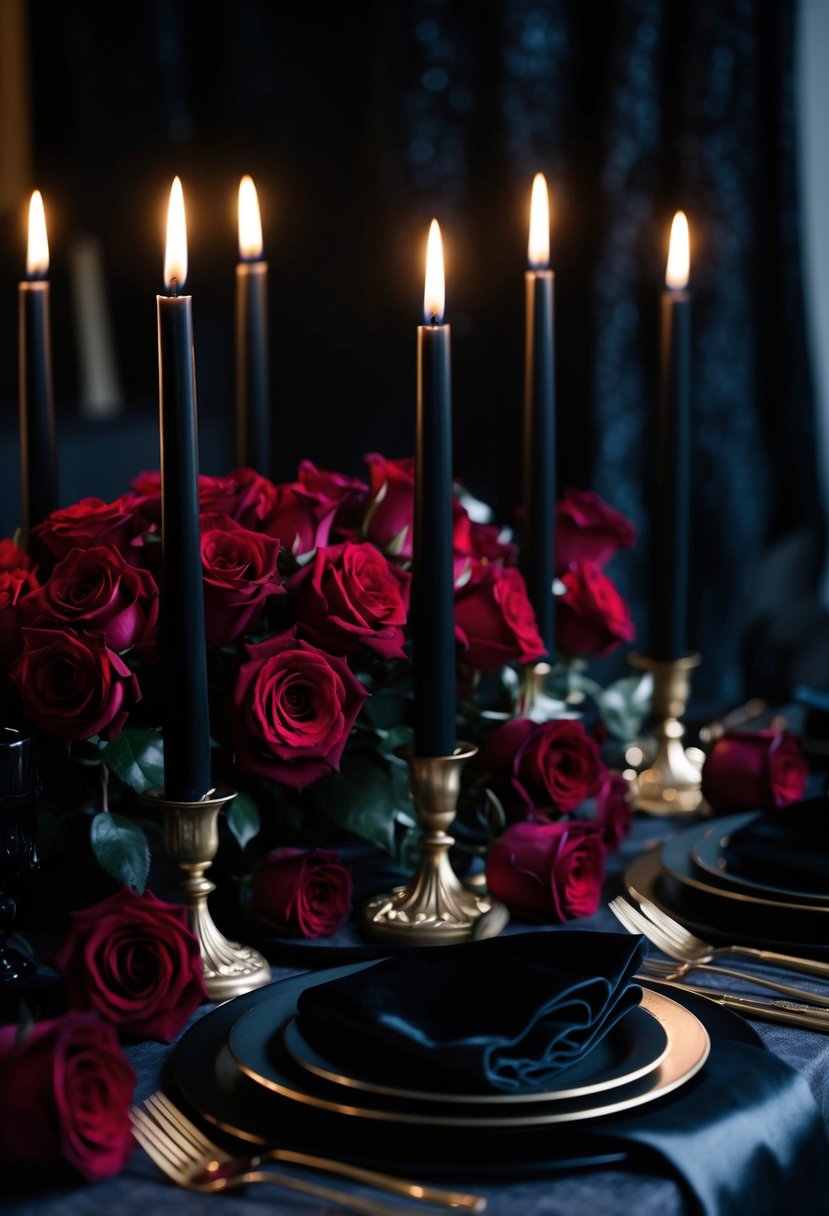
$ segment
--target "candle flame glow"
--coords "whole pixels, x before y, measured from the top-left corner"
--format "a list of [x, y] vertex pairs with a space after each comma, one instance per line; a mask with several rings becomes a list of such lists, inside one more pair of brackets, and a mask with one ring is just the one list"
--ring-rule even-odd
[[433, 219], [430, 226], [427, 245], [424, 302], [424, 319], [427, 324], [442, 324], [445, 308], [445, 283], [443, 250], [441, 232], [437, 220]]
[[537, 173], [534, 178], [532, 187], [528, 252], [528, 262], [532, 269], [545, 269], [549, 266], [550, 246], [549, 193], [545, 176], [541, 173]]
[[683, 211], [678, 211], [674, 217], [672, 225], [666, 273], [666, 286], [674, 290], [682, 290], [687, 287], [689, 279], [690, 252], [689, 247], [689, 233], [687, 219]]
[[238, 201], [238, 218], [239, 250], [240, 258], [247, 261], [252, 261], [261, 259], [263, 248], [262, 225], [257, 193], [255, 185], [250, 175], [244, 175], [240, 181]]
[[168, 291], [180, 291], [186, 281], [188, 265], [186, 223], [182, 188], [180, 178], [176, 176], [172, 185], [168, 207], [167, 228], [164, 268], [164, 280]]
[[31, 197], [29, 208], [28, 237], [26, 265], [26, 273], [28, 278], [38, 278], [45, 277], [49, 269], [49, 251], [42, 196], [39, 190], [35, 190]]

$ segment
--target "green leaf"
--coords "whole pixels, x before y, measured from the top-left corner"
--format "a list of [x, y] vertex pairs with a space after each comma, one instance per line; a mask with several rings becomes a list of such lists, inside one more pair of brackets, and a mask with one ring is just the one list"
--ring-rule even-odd
[[363, 713], [370, 723], [376, 728], [382, 730], [388, 730], [400, 724], [406, 717], [408, 699], [404, 694], [398, 691], [389, 689], [380, 689], [366, 702]]
[[27, 1003], [21, 999], [18, 1005], [18, 1018], [15, 1033], [15, 1041], [18, 1045], [24, 1041], [31, 1031], [35, 1023], [35, 1019], [31, 1010]]
[[163, 740], [159, 733], [148, 729], [132, 728], [123, 731], [113, 740], [102, 748], [102, 757], [111, 770], [131, 789], [140, 794], [153, 787], [162, 787], [164, 783], [163, 758]]
[[501, 801], [491, 788], [487, 787], [484, 791], [486, 802], [486, 810], [488, 826], [493, 839], [501, 835], [507, 826], [507, 816]]
[[394, 820], [395, 800], [389, 777], [370, 761], [357, 756], [344, 763], [343, 773], [326, 778], [316, 788], [323, 811], [340, 826], [392, 854], [394, 850]]
[[622, 742], [630, 742], [639, 736], [650, 710], [652, 691], [652, 678], [649, 672], [642, 674], [623, 678], [606, 687], [596, 699], [601, 718], [611, 736]]
[[228, 809], [227, 814], [227, 824], [242, 850], [259, 832], [261, 827], [260, 816], [255, 802], [246, 794], [238, 793]]
[[383, 732], [378, 748], [379, 753], [391, 762], [398, 764], [407, 769], [408, 766], [403, 758], [397, 755], [398, 748], [413, 745], [414, 737], [413, 729], [406, 725], [397, 725]]
[[113, 877], [124, 885], [133, 887], [139, 894], [143, 893], [149, 871], [150, 859], [149, 845], [142, 829], [130, 820], [116, 814], [101, 812], [92, 820], [90, 834], [92, 849], [100, 865]]

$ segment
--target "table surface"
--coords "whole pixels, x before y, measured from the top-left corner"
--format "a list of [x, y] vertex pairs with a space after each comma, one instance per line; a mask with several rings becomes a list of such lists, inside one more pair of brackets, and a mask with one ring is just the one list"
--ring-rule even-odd
[[[45, 1216], [51, 1212], [63, 1216], [148, 1216], [200, 1216], [207, 1206], [219, 1216], [262, 1213], [304, 1216], [321, 1216], [336, 1210], [271, 1187], [252, 1187], [248, 1191], [208, 1198], [171, 1186], [141, 1151], [137, 1151], [123, 1174], [95, 1186], [81, 1184], [16, 1195], [2, 1207], [9, 1216]], [[585, 1216], [593, 1211], [612, 1216], [684, 1216], [688, 1208], [677, 1185], [669, 1178], [616, 1168], [604, 1168], [519, 1183], [513, 1182], [476, 1188], [487, 1196], [489, 1216]], [[801, 1071], [806, 1077], [829, 1129], [829, 1035], [761, 1022], [753, 1023], [767, 1048]], [[621, 891], [624, 867], [644, 848], [661, 841], [676, 824], [638, 816], [631, 836], [618, 854], [609, 857], [605, 901]], [[141, 1100], [157, 1089], [162, 1065], [170, 1048], [146, 1042], [126, 1049], [138, 1077], [137, 1100]], [[596, 916], [570, 924], [567, 928], [617, 930], [619, 925], [603, 904]], [[295, 973], [300, 968], [274, 964], [275, 980]], [[809, 976], [795, 981], [809, 987]], [[209, 1005], [195, 1016], [209, 1012]]]

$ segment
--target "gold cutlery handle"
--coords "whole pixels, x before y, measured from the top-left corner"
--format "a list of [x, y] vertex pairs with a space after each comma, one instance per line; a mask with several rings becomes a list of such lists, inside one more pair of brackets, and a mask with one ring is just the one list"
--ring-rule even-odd
[[[779, 1000], [764, 1000], [746, 997], [712, 988], [689, 984], [684, 981], [656, 981], [681, 991], [687, 991], [709, 999], [722, 1006], [750, 1018], [782, 1023], [787, 1025], [829, 1033], [829, 1012], [798, 1003]], [[644, 975], [640, 977], [645, 983], [657, 977]]]
[[260, 1159], [278, 1161], [312, 1168], [374, 1187], [406, 1198], [469, 1212], [480, 1213], [486, 1209], [486, 1199], [480, 1196], [411, 1182], [393, 1175], [337, 1160], [324, 1158], [288, 1149], [272, 1149], [262, 1153]]
[[[808, 1006], [829, 1010], [829, 996], [814, 993], [796, 986], [756, 975], [745, 970], [741, 971], [716, 965], [709, 965], [698, 968], [710, 974], [717, 974], [737, 979], [775, 991], [801, 1002], [805, 1002]], [[694, 964], [686, 964], [686, 970], [694, 970]]]
[[747, 957], [773, 965], [777, 965], [801, 972], [829, 979], [829, 963], [822, 962], [760, 949], [743, 946], [730, 946], [726, 948], [729, 953]]
[[[363, 1216], [403, 1216], [404, 1209], [396, 1205], [390, 1205], [387, 1200], [377, 1200], [364, 1196], [348, 1193], [328, 1186], [275, 1171], [251, 1169], [233, 1179], [234, 1185], [260, 1183], [266, 1183], [305, 1194]], [[410, 1214], [413, 1209], [406, 1207], [405, 1212]]]

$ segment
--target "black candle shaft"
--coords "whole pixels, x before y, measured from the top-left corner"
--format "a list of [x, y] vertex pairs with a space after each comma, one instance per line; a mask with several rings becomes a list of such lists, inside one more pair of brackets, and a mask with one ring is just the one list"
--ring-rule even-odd
[[668, 289], [663, 293], [661, 319], [660, 394], [657, 434], [657, 460], [652, 532], [652, 623], [651, 658], [667, 660], [687, 655], [690, 476], [690, 402], [691, 312], [688, 292]]
[[267, 262], [257, 261], [237, 263], [236, 312], [236, 457], [238, 466], [255, 468], [262, 476], [270, 477], [271, 467], [270, 388], [267, 311]]
[[451, 340], [449, 324], [418, 327], [416, 476], [411, 601], [413, 653], [415, 755], [422, 756], [452, 755], [456, 745], [456, 657], [454, 631], [453, 499], [450, 360]]
[[554, 276], [550, 270], [527, 271], [525, 278], [526, 302], [526, 330], [523, 443], [523, 521], [520, 563], [530, 601], [536, 614], [539, 631], [549, 657], [554, 653], [554, 602], [553, 597], [555, 506], [555, 399], [554, 376]]
[[40, 522], [58, 506], [49, 301], [49, 283], [45, 280], [34, 280], [19, 283], [19, 395], [20, 417], [22, 523], [24, 536], [28, 538], [31, 527]]
[[211, 787], [205, 630], [198, 499], [198, 450], [191, 297], [158, 297], [159, 371], [162, 496], [162, 572], [160, 610], [160, 655], [165, 697], [164, 741], [165, 795], [171, 801], [198, 802]]

